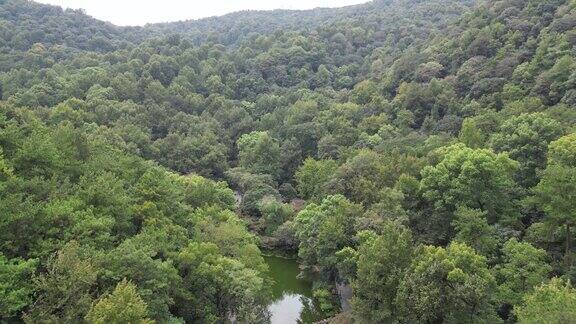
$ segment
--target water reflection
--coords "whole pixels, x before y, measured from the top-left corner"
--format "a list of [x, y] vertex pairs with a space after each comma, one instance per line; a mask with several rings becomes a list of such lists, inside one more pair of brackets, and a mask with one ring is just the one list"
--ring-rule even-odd
[[271, 315], [270, 319], [272, 324], [291, 324], [300, 323], [305, 324], [314, 322], [322, 319], [322, 315], [319, 311], [312, 299], [312, 286], [310, 282], [298, 278], [299, 271], [297, 260], [271, 256], [265, 258], [270, 270], [270, 273], [275, 282], [272, 288], [272, 298], [269, 304], [268, 309]]

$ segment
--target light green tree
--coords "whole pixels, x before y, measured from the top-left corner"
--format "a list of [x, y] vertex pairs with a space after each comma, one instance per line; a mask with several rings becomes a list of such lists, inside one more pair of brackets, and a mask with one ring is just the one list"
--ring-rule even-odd
[[266, 197], [261, 200], [258, 207], [268, 234], [272, 233], [281, 225], [292, 218], [294, 214], [292, 207], [288, 204], [283, 203], [275, 198], [273, 197]]
[[518, 218], [517, 204], [514, 196], [516, 185], [513, 179], [513, 175], [517, 167], [517, 163], [509, 158], [506, 154], [497, 154], [487, 149], [473, 149], [466, 147], [462, 144], [457, 144], [452, 146], [440, 149], [442, 159], [437, 165], [425, 167], [421, 172], [422, 178], [420, 185], [420, 191], [425, 201], [429, 203], [432, 214], [427, 221], [429, 230], [433, 231], [440, 240], [447, 240], [451, 238], [452, 230], [447, 224], [452, 223], [457, 207], [464, 207], [478, 210], [485, 213], [488, 224], [499, 222], [507, 224], [515, 224]]
[[471, 148], [480, 148], [485, 147], [486, 143], [486, 135], [477, 127], [475, 119], [471, 118], [467, 118], [463, 121], [459, 136], [459, 140], [467, 146]]
[[535, 291], [525, 296], [522, 304], [515, 307], [515, 313], [518, 318], [518, 322], [524, 324], [559, 324], [572, 323], [576, 322], [576, 289], [573, 288], [570, 283], [554, 277], [549, 283], [543, 284], [535, 289]]
[[527, 188], [532, 187], [538, 183], [537, 173], [546, 167], [546, 157], [548, 145], [551, 141], [555, 140], [563, 134], [562, 126], [555, 120], [542, 113], [532, 113], [513, 117], [503, 123], [499, 132], [492, 137], [492, 147], [499, 152], [507, 151], [511, 158], [520, 163], [516, 179]]
[[314, 203], [310, 204], [303, 210], [299, 212], [295, 219], [296, 225], [296, 236], [300, 241], [298, 254], [302, 261], [304, 266], [311, 270], [318, 266], [321, 273], [329, 279], [334, 279], [337, 273], [337, 258], [336, 253], [345, 247], [352, 245], [355, 232], [354, 226], [356, 218], [360, 216], [362, 211], [361, 206], [353, 203], [341, 195], [333, 195], [325, 198], [320, 205]]
[[267, 132], [256, 131], [241, 136], [237, 142], [239, 153], [239, 165], [254, 173], [270, 174], [277, 179], [280, 173], [281, 155], [280, 147], [277, 141], [270, 136]]
[[245, 266], [243, 262], [222, 255], [218, 246], [212, 243], [199, 243], [195, 242], [190, 244], [180, 252], [176, 258], [176, 265], [183, 278], [183, 287], [186, 291], [177, 302], [179, 311], [176, 315], [183, 318], [187, 322], [195, 322], [208, 323], [225, 322], [230, 314], [236, 315], [239, 321], [248, 323], [261, 322], [265, 315], [264, 302], [268, 297], [269, 292], [264, 280], [259, 272]]
[[151, 323], [154, 322], [147, 317], [147, 305], [139, 295], [134, 284], [124, 279], [118, 283], [113, 292], [100, 298], [91, 308], [85, 318], [88, 323], [99, 324], [124, 324], [122, 323], [139, 324]]
[[526, 242], [520, 242], [514, 238], [505, 243], [502, 250], [503, 254], [503, 262], [495, 267], [495, 275], [499, 285], [499, 294], [502, 303], [508, 305], [518, 305], [526, 293], [530, 293], [534, 287], [539, 285], [546, 280], [552, 268], [547, 262], [547, 256], [546, 251], [537, 248]]
[[85, 256], [80, 245], [76, 242], [70, 242], [48, 260], [47, 267], [47, 272], [36, 277], [34, 281], [38, 291], [36, 299], [24, 317], [25, 321], [30, 323], [47, 322], [81, 322], [91, 305], [93, 300], [91, 289], [96, 282], [97, 270], [93, 265], [94, 261], [90, 258]]
[[337, 163], [332, 160], [316, 160], [308, 157], [296, 172], [295, 176], [298, 191], [303, 198], [317, 200], [321, 199], [325, 192], [324, 186], [329, 179], [333, 174], [337, 168]]

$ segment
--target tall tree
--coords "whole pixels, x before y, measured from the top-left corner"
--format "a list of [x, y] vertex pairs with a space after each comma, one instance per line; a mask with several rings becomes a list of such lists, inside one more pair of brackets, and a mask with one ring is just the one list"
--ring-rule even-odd
[[537, 287], [534, 292], [528, 294], [523, 298], [523, 302], [515, 308], [515, 314], [517, 315], [519, 323], [550, 323], [554, 324], [571, 323], [576, 322], [576, 289], [573, 288], [570, 283], [554, 277], [550, 282]]
[[272, 175], [276, 179], [280, 176], [281, 154], [280, 147], [277, 141], [270, 136], [267, 132], [261, 132], [257, 131], [241, 136], [237, 143], [239, 152], [239, 165], [254, 173], [260, 173]]
[[356, 219], [361, 215], [361, 206], [353, 203], [341, 195], [327, 196], [320, 205], [314, 203], [310, 204], [303, 210], [299, 212], [295, 219], [296, 225], [296, 235], [300, 241], [298, 254], [302, 259], [304, 265], [309, 269], [313, 269], [318, 266], [322, 274], [329, 279], [334, 279], [337, 274], [337, 261], [336, 252], [347, 246], [351, 245], [355, 232], [354, 224]]
[[523, 114], [506, 120], [501, 127], [500, 132], [494, 135], [492, 139], [492, 146], [496, 151], [500, 152], [504, 151], [509, 153], [510, 157], [520, 163], [516, 179], [527, 188], [531, 188], [538, 183], [538, 172], [545, 168], [548, 145], [551, 141], [555, 140], [563, 134], [562, 125], [557, 121], [549, 117], [543, 113], [534, 113], [530, 114]]
[[110, 323], [115, 324], [129, 323], [134, 324], [143, 324], [154, 323], [147, 316], [147, 305], [138, 294], [135, 285], [128, 281], [124, 280], [117, 284], [113, 292], [100, 298], [92, 307], [86, 316], [87, 323], [100, 324]]
[[497, 321], [493, 300], [493, 292], [496, 287], [496, 281], [487, 266], [485, 257], [479, 255], [471, 248], [461, 243], [453, 243], [446, 248], [430, 246], [425, 246], [420, 250], [415, 252], [415, 257], [399, 286], [396, 304], [400, 310], [402, 321], [408, 322], [449, 323], [466, 323], [493, 322]]
[[567, 271], [572, 267], [573, 263], [572, 253], [573, 227], [576, 223], [576, 133], [563, 137], [551, 143], [548, 149], [548, 164], [542, 175], [541, 182], [535, 187], [536, 200], [547, 216], [544, 220], [554, 226], [559, 226], [563, 227], [565, 239], [565, 270]]
[[507, 309], [513, 305], [519, 305], [524, 295], [532, 292], [534, 287], [538, 286], [546, 280], [552, 268], [547, 262], [547, 256], [546, 251], [537, 248], [526, 242], [520, 242], [514, 238], [505, 243], [502, 250], [503, 254], [503, 262], [495, 267], [495, 275], [499, 285], [498, 293], [502, 302]]
[[395, 302], [398, 286], [411, 262], [413, 250], [411, 233], [408, 229], [393, 222], [385, 222], [382, 227], [381, 234], [361, 244], [358, 249], [357, 273], [352, 285], [355, 292], [353, 302], [354, 317], [361, 322], [379, 323], [392, 322], [398, 318], [398, 312]]
[[447, 224], [451, 223], [458, 207], [464, 207], [478, 210], [485, 213], [488, 224], [499, 222], [506, 224], [514, 224], [518, 218], [517, 204], [515, 200], [515, 190], [516, 186], [512, 176], [518, 165], [505, 154], [498, 154], [486, 149], [472, 149], [459, 144], [442, 149], [442, 160], [434, 166], [425, 167], [422, 171], [420, 190], [423, 197], [430, 205], [432, 213], [432, 218], [426, 222], [443, 243], [451, 238], [453, 232]]

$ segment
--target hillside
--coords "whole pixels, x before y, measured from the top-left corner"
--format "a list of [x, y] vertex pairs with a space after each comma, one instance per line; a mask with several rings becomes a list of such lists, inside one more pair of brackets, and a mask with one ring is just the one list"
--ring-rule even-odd
[[[120, 27], [94, 19], [84, 13], [22, 0], [0, 0], [0, 321], [51, 322], [184, 322], [223, 323], [233, 318], [250, 323], [268, 322], [271, 279], [260, 249], [297, 253], [302, 273], [314, 278], [313, 297], [323, 317], [365, 323], [576, 322], [576, 299], [573, 243], [576, 223], [576, 0], [380, 0], [343, 8], [296, 11], [245, 11], [218, 17], [138, 27]], [[341, 314], [337, 289], [352, 289], [351, 311]]]

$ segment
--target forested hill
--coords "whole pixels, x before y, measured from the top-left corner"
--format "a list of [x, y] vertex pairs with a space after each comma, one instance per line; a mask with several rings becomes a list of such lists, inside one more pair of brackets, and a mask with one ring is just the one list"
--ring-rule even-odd
[[0, 5], [0, 18], [2, 23], [0, 27], [3, 53], [8, 50], [19, 51], [27, 51], [34, 43], [40, 43], [47, 47], [60, 45], [73, 49], [104, 52], [120, 48], [122, 41], [133, 42], [141, 41], [143, 36], [137, 32], [142, 28], [126, 27], [118, 27], [106, 22], [102, 22], [87, 15], [83, 11], [68, 9], [64, 10], [60, 7], [41, 4], [32, 1], [22, 0], [1, 0]]
[[[380, 34], [396, 34], [395, 37], [401, 37], [399, 32], [408, 32], [419, 38], [437, 30], [451, 18], [457, 17], [474, 4], [475, 0], [451, 1], [378, 0], [369, 1], [365, 4], [355, 5], [339, 8], [320, 8], [308, 10], [243, 11], [222, 16], [203, 19], [162, 24], [149, 25], [146, 29], [163, 33], [182, 33], [189, 37], [197, 44], [208, 41], [228, 45], [241, 45], [244, 40], [278, 32], [297, 32], [305, 35], [316, 32], [322, 37], [328, 36], [326, 29], [336, 29], [341, 32], [345, 32], [347, 28], [363, 28], [362, 33], [378, 32]], [[369, 42], [373, 46], [378, 46], [377, 39], [373, 39]]]
[[[93, 323], [158, 322], [222, 323], [233, 317], [247, 323], [267, 322], [271, 281], [260, 248], [297, 252], [303, 273], [313, 275], [315, 300], [326, 316], [361, 323], [557, 323], [576, 322], [576, 292], [570, 283], [576, 279], [573, 245], [576, 220], [576, 0], [381, 0], [343, 8], [300, 11], [242, 12], [214, 18], [137, 27], [120, 27], [91, 18], [84, 13], [22, 0], [0, 0], [0, 321]], [[341, 315], [334, 282], [353, 287], [352, 312]]]
[[[66, 59], [80, 51], [89, 51], [103, 53], [134, 47], [145, 39], [173, 37], [181, 37], [196, 46], [206, 43], [238, 46], [259, 36], [285, 32], [301, 33], [307, 35], [321, 26], [345, 32], [347, 28], [360, 27], [355, 32], [360, 35], [367, 26], [373, 32], [398, 34], [406, 33], [406, 28], [417, 29], [410, 33], [422, 38], [435, 30], [451, 16], [456, 17], [475, 1], [470, 0], [462, 1], [440, 1], [422, 2], [410, 0], [376, 1], [365, 4], [340, 8], [320, 9], [297, 11], [282, 10], [270, 11], [247, 11], [229, 14], [224, 16], [170, 23], [148, 25], [144, 27], [120, 27], [94, 19], [80, 10], [64, 9], [56, 6], [44, 5], [25, 0], [1, 0], [0, 5], [0, 39], [4, 41], [0, 46], [2, 53], [11, 54], [3, 59], [13, 59], [5, 64], [10, 68], [14, 66], [33, 45], [40, 44], [52, 53], [51, 57], [56, 60]], [[403, 25], [398, 23], [404, 19]]]

